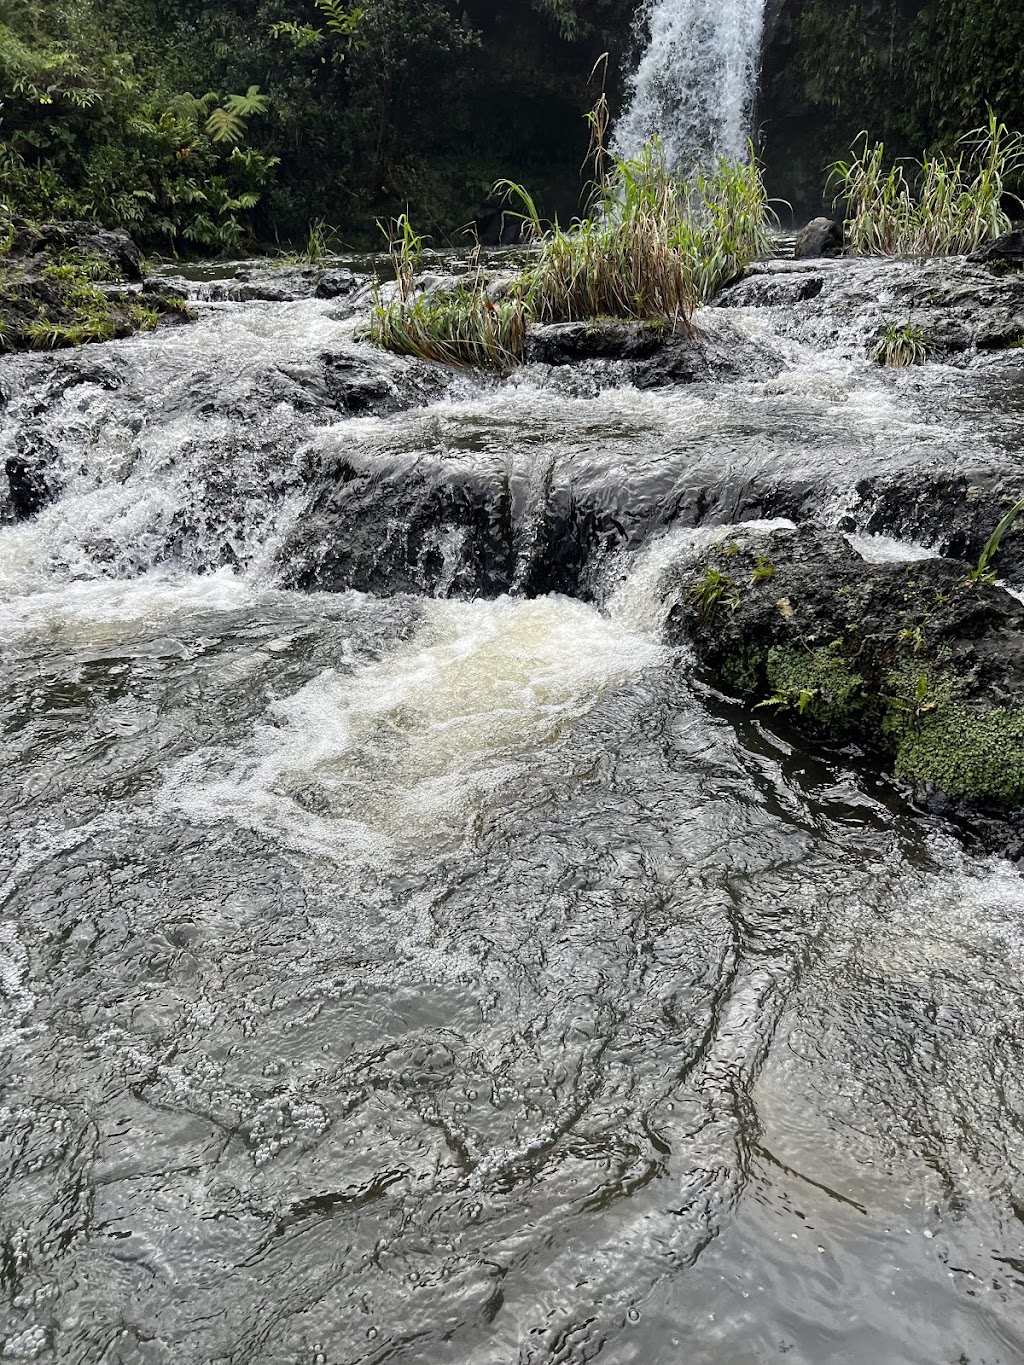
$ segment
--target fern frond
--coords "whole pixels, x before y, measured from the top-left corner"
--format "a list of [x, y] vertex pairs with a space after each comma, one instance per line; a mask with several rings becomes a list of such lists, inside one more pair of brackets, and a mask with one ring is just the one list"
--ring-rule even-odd
[[237, 113], [225, 108], [217, 108], [212, 111], [205, 124], [205, 130], [214, 142], [240, 142], [246, 134], [246, 125], [244, 119]]
[[266, 113], [270, 106], [269, 97], [261, 94], [258, 85], [251, 85], [245, 94], [228, 95], [224, 101], [224, 110], [243, 119]]

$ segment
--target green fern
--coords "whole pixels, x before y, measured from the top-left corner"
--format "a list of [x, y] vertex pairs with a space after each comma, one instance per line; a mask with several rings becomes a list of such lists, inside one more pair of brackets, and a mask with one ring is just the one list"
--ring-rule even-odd
[[229, 112], [242, 118], [247, 118], [257, 115], [265, 114], [269, 110], [270, 104], [270, 98], [260, 93], [259, 85], [250, 85], [246, 93], [227, 96], [224, 102], [224, 108]]
[[205, 124], [205, 130], [213, 141], [221, 143], [232, 143], [241, 141], [246, 136], [246, 124], [244, 119], [236, 113], [224, 108], [217, 108], [212, 111]]

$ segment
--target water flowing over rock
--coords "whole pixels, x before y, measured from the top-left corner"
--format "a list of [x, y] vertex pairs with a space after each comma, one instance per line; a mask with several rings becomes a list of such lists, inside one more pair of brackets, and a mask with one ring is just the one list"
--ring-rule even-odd
[[647, 0], [639, 29], [646, 46], [637, 69], [628, 82], [628, 103], [614, 130], [614, 148], [625, 156], [635, 155], [651, 137], [661, 138], [669, 163], [686, 171], [713, 164], [718, 157], [745, 159], [750, 132], [763, 34], [765, 0]]
[[[0, 1352], [49, 1365], [353, 1362], [568, 1365], [607, 1361], [996, 1361], [1024, 1355], [1019, 1294], [1024, 895], [1013, 865], [967, 841], [853, 741], [814, 741], [775, 710], [756, 710], [697, 657], [692, 584], [713, 556], [743, 592], [717, 619], [725, 643], [768, 602], [766, 634], [808, 654], [908, 590], [931, 614], [898, 645], [912, 667], [926, 646], [956, 642], [996, 701], [1017, 707], [1024, 683], [1006, 664], [1024, 637], [1022, 530], [1008, 533], [995, 564], [1008, 589], [959, 587], [968, 567], [935, 555], [975, 556], [1019, 488], [1024, 426], [1024, 350], [979, 350], [987, 313], [1006, 329], [1018, 279], [957, 263], [792, 263], [753, 275], [684, 336], [614, 324], [537, 331], [528, 364], [509, 376], [457, 372], [375, 351], [341, 266], [328, 299], [305, 270], [188, 282], [196, 322], [74, 352], [0, 360], [0, 1057]], [[936, 324], [970, 296], [959, 348], [910, 371], [884, 371], [865, 354], [879, 319], [913, 300], [919, 270]], [[994, 819], [981, 848], [1015, 851]]]

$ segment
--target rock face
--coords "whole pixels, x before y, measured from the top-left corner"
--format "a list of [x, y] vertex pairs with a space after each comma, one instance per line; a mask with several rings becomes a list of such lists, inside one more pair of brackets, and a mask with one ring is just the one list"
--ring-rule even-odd
[[851, 350], [863, 351], [866, 340], [888, 324], [912, 324], [921, 330], [929, 356], [949, 359], [972, 351], [1009, 349], [1024, 345], [1024, 275], [995, 273], [984, 265], [962, 257], [920, 260], [862, 258], [813, 263], [776, 261], [755, 264], [740, 281], [724, 290], [714, 304], [719, 308], [790, 308], [790, 315], [778, 319], [780, 331], [803, 341], [841, 342], [848, 336]]
[[844, 236], [842, 224], [824, 217], [816, 217], [798, 233], [794, 248], [794, 258], [798, 260], [837, 256], [842, 253], [844, 245]]
[[897, 777], [912, 785], [919, 799], [940, 808], [987, 812], [1013, 823], [1024, 809], [1024, 604], [963, 561], [939, 559], [905, 563], [867, 564], [839, 534], [804, 528], [727, 538], [676, 579], [675, 630], [689, 637], [717, 683], [814, 736], [856, 744], [887, 759]]
[[139, 251], [125, 231], [100, 229], [83, 222], [31, 225], [15, 222], [9, 250], [0, 260], [0, 350], [49, 350], [126, 337], [139, 330], [154, 327], [161, 315], [178, 322], [190, 320], [191, 314], [182, 299], [122, 287], [142, 280]]
[[159, 288], [164, 291], [206, 302], [291, 302], [310, 298], [347, 299], [359, 292], [360, 282], [351, 270], [315, 265], [280, 265], [259, 262], [238, 268], [231, 277], [205, 281], [188, 280], [180, 276], [166, 276], [159, 281]]
[[120, 229], [104, 229], [90, 223], [78, 221], [31, 224], [15, 219], [13, 237], [7, 260], [21, 260], [30, 269], [32, 261], [40, 266], [64, 254], [97, 259], [109, 267], [110, 278], [136, 282], [143, 279], [140, 251], [128, 233]]
[[1024, 228], [1010, 232], [976, 250], [967, 258], [972, 262], [1013, 269], [1024, 269]]

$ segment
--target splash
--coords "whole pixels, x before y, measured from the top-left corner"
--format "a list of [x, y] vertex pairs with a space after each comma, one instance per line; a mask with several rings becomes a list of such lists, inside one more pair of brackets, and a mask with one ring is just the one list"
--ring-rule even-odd
[[630, 84], [629, 103], [615, 130], [614, 145], [619, 155], [634, 156], [654, 135], [662, 139], [669, 162], [687, 173], [720, 157], [743, 158], [746, 152], [756, 88], [764, 23], [765, 0], [647, 0], [641, 21], [649, 42]]

